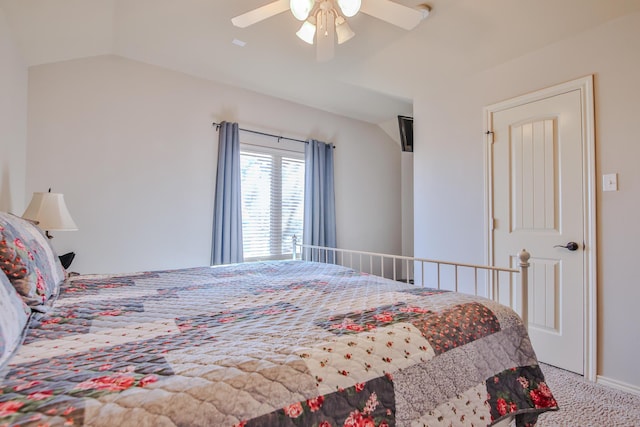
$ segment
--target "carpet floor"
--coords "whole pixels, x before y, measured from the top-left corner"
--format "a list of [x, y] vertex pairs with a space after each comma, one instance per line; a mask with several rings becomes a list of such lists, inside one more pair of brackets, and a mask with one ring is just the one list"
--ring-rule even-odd
[[624, 392], [605, 386], [586, 381], [579, 375], [544, 364], [540, 364], [547, 383], [558, 403], [561, 410], [542, 414], [538, 419], [537, 427], [640, 427], [640, 396]]

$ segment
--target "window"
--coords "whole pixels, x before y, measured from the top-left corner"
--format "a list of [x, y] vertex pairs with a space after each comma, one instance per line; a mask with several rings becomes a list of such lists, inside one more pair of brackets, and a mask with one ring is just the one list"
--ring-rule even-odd
[[243, 236], [243, 250], [245, 260], [268, 259], [283, 259], [292, 255], [292, 238], [295, 234], [301, 241], [303, 224], [304, 182], [304, 154], [300, 153], [268, 149], [250, 149], [243, 147], [240, 154], [241, 172]]

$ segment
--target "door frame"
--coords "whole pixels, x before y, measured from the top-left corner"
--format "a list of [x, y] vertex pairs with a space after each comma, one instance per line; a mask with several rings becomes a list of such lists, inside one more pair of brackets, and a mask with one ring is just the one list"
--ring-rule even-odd
[[583, 204], [584, 244], [583, 249], [584, 273], [584, 297], [583, 301], [584, 327], [583, 369], [585, 379], [596, 382], [597, 374], [597, 262], [596, 239], [596, 197], [595, 124], [593, 74], [574, 80], [509, 99], [484, 107], [483, 111], [485, 127], [484, 150], [484, 181], [486, 261], [490, 265], [494, 265], [493, 252], [494, 245], [493, 226], [493, 166], [492, 161], [493, 125], [493, 114], [497, 112], [576, 90], [580, 90], [582, 124]]

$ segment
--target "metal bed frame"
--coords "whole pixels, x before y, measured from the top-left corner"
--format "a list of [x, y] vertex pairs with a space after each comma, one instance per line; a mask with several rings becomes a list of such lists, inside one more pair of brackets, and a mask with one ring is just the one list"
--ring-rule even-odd
[[[365, 273], [410, 283], [418, 286], [449, 290], [483, 296], [508, 306], [520, 315], [526, 328], [528, 324], [528, 273], [530, 254], [524, 249], [517, 254], [518, 268], [499, 267], [387, 254], [326, 247], [299, 243], [294, 235], [292, 245], [293, 260], [317, 261], [338, 264]], [[507, 282], [508, 294], [507, 298], [501, 298], [501, 290], [505, 281]], [[470, 289], [469, 282], [472, 282], [472, 293]]]

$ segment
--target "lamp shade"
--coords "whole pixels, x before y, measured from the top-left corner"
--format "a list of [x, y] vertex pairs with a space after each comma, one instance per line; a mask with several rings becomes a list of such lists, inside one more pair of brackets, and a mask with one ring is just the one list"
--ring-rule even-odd
[[352, 17], [356, 15], [360, 9], [361, 5], [361, 0], [338, 0], [338, 3], [343, 14], [347, 17]]
[[355, 34], [346, 21], [340, 17], [342, 21], [336, 25], [336, 29], [337, 37], [338, 44], [341, 44], [349, 40], [355, 36]]
[[290, 9], [295, 18], [301, 21], [306, 20], [310, 13], [316, 0], [290, 0]]
[[296, 34], [299, 38], [309, 44], [314, 45], [314, 39], [316, 31], [316, 26], [309, 21], [305, 21], [299, 30]]
[[42, 230], [53, 231], [76, 231], [78, 228], [71, 216], [64, 201], [64, 196], [60, 193], [54, 193], [34, 192], [32, 199], [22, 217], [29, 220], [36, 221]]

